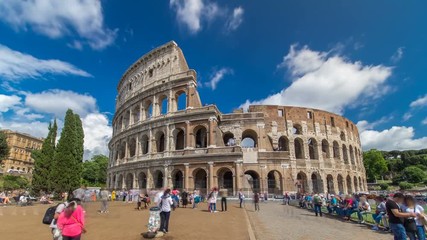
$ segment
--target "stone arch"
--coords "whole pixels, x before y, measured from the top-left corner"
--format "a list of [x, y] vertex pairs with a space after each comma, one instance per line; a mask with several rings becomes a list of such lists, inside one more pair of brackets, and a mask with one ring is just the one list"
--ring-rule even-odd
[[126, 156], [126, 142], [123, 141], [120, 145], [119, 148], [119, 157], [120, 159], [124, 159]]
[[339, 159], [340, 157], [340, 152], [339, 145], [337, 141], [333, 141], [333, 156], [335, 159]]
[[175, 150], [183, 150], [185, 147], [185, 133], [183, 129], [175, 129], [174, 133], [175, 139]]
[[358, 193], [360, 191], [359, 188], [358, 180], [356, 176], [354, 176], [353, 179], [353, 184], [355, 192], [356, 193]]
[[256, 148], [258, 145], [258, 137], [257, 132], [251, 129], [245, 129], [247, 130], [243, 131], [241, 139], [241, 146], [247, 148]]
[[364, 191], [364, 185], [363, 185], [361, 177], [359, 175], [358, 181], [359, 179], [359, 191]]
[[139, 122], [141, 120], [140, 117], [140, 107], [138, 106], [134, 106], [132, 109], [132, 121], [134, 124]]
[[342, 146], [343, 158], [343, 160], [345, 164], [349, 164], [348, 158], [348, 154], [346, 145], [344, 143]]
[[314, 138], [310, 138], [308, 141], [309, 154], [309, 158], [313, 160], [315, 159], [319, 159], [318, 156], [318, 147], [317, 142]]
[[196, 189], [203, 193], [207, 193], [207, 173], [205, 169], [202, 168], [198, 168], [193, 171], [194, 185], [194, 189]]
[[147, 187], [147, 177], [145, 173], [144, 172], [140, 172], [138, 175], [138, 184], [140, 189], [146, 189]]
[[323, 181], [320, 174], [316, 172], [313, 172], [311, 175], [311, 179], [313, 188], [313, 192], [316, 193], [322, 193], [324, 192], [323, 185]]
[[201, 125], [200, 125], [196, 127], [195, 126], [194, 131], [195, 147], [198, 148], [206, 148], [207, 146], [207, 130], [205, 126]]
[[322, 142], [322, 155], [324, 159], [329, 158], [330, 158], [330, 151], [329, 142], [325, 139], [323, 139]]
[[339, 194], [343, 194], [344, 192], [344, 177], [343, 179], [342, 175], [338, 174], [337, 177], [337, 181]]
[[128, 144], [129, 150], [129, 157], [134, 157], [136, 154], [136, 140], [135, 138], [131, 138], [129, 142], [129, 146]]
[[134, 185], [133, 187], [134, 177], [132, 173], [127, 173], [126, 176], [126, 188], [129, 189], [133, 189]]
[[273, 171], [268, 172], [267, 177], [268, 193], [276, 195], [282, 195], [283, 193], [282, 179], [282, 175], [279, 171], [275, 170], [271, 170]]
[[166, 115], [168, 112], [169, 103], [168, 105], [168, 99], [167, 95], [163, 94], [164, 95], [160, 95], [158, 98], [159, 102], [158, 100], [159, 105], [158, 103], [159, 109], [159, 114], [162, 115]]
[[296, 135], [302, 135], [302, 126], [299, 124], [294, 124], [292, 129], [292, 133]]
[[123, 116], [120, 116], [118, 123], [116, 127], [117, 127], [117, 130], [122, 130], [123, 128]]
[[300, 171], [297, 175], [297, 183], [298, 193], [304, 193], [308, 192], [308, 185], [307, 176], [304, 172]]
[[125, 129], [129, 127], [130, 123], [130, 112], [131, 111], [127, 110], [124, 115], [123, 117], [123, 121]]
[[244, 186], [249, 190], [253, 192], [260, 192], [260, 176], [257, 171], [252, 170], [248, 170], [244, 172], [245, 180], [246, 180]]
[[342, 131], [341, 130], [340, 137], [341, 141], [346, 141], [346, 137], [344, 132]]
[[218, 186], [223, 189], [227, 189], [227, 192], [231, 194], [234, 192], [233, 177], [233, 172], [230, 168], [226, 167], [221, 167], [217, 172], [217, 174]]
[[144, 112], [145, 116], [145, 119], [150, 119], [153, 115], [153, 104], [151, 100], [146, 100], [144, 104], [145, 114]]
[[298, 159], [305, 159], [304, 152], [303, 140], [300, 138], [296, 138], [295, 137], [294, 142], [295, 158]]
[[176, 111], [185, 110], [187, 108], [188, 104], [188, 100], [186, 91], [182, 90], [178, 90], [175, 94], [176, 104]]
[[354, 153], [352, 145], [350, 145], [349, 148], [350, 157], [350, 161], [352, 165], [355, 165]]
[[116, 184], [117, 176], [118, 175], [114, 174], [113, 173], [112, 177], [111, 181], [112, 179], [112, 184], [110, 186], [111, 189], [114, 189], [118, 186]]
[[327, 189], [328, 193], [333, 194], [335, 194], [335, 189], [333, 176], [330, 174], [328, 174], [326, 178], [327, 182]]
[[158, 153], [166, 151], [165, 150], [165, 143], [166, 139], [165, 138], [165, 133], [164, 135], [163, 131], [158, 131], [155, 136], [156, 136], [156, 150]]
[[231, 146], [235, 145], [235, 143], [234, 134], [230, 132], [227, 132], [223, 134], [223, 139], [225, 147], [226, 146]]
[[177, 169], [173, 171], [171, 175], [172, 176], [172, 180], [173, 188], [174, 189], [182, 190], [184, 186], [184, 175], [182, 171], [178, 169]]
[[162, 171], [160, 170], [156, 170], [153, 175], [154, 187], [154, 188], [159, 189], [163, 187], [164, 187], [164, 175]]
[[144, 134], [145, 135], [142, 135], [140, 144], [141, 146], [142, 154], [148, 154], [149, 152], [149, 145], [150, 143], [148, 135]]
[[289, 151], [289, 141], [287, 137], [286, 136], [282, 136], [279, 138], [278, 145], [279, 145], [278, 148], [279, 151]]
[[123, 189], [123, 177], [124, 179], [123, 174], [119, 174], [118, 178], [117, 181], [118, 179], [117, 184], [117, 188], [119, 189]]
[[352, 193], [352, 180], [349, 174], [346, 179], [347, 187], [347, 193], [350, 194]]

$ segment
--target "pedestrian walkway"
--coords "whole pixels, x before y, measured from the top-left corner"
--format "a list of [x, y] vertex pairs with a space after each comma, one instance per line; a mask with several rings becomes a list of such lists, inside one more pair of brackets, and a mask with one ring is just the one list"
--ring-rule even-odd
[[393, 237], [388, 233], [371, 231], [368, 226], [350, 222], [344, 222], [334, 217], [330, 217], [325, 214], [323, 217], [316, 217], [314, 212], [309, 211], [292, 206], [282, 205], [278, 202], [269, 202], [260, 204], [260, 211], [255, 212], [253, 204], [246, 204], [246, 209], [253, 229], [254, 229], [256, 239], [261, 240], [310, 240], [314, 239], [319, 240], [342, 239], [351, 240], [364, 240], [368, 239], [383, 240], [388, 240]]

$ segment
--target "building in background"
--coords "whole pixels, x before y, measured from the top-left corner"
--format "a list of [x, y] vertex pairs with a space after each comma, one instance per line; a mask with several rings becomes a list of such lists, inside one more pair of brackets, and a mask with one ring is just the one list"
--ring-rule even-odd
[[31, 175], [33, 171], [34, 167], [34, 161], [31, 156], [32, 150], [37, 150], [41, 149], [43, 143], [43, 139], [32, 136], [28, 134], [18, 132], [9, 130], [0, 130], [5, 134], [7, 138], [7, 142], [10, 149], [9, 156], [3, 160], [1, 168], [3, 173], [10, 173]]

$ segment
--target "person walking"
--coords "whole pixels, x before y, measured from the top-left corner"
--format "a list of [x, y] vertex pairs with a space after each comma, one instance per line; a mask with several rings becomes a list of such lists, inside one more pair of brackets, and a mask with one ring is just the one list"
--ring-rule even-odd
[[201, 198], [199, 195], [197, 190], [194, 190], [192, 196], [193, 205], [193, 209], [197, 208], [198, 203], [200, 202], [200, 198]]
[[116, 192], [114, 189], [111, 194], [111, 200], [114, 202], [116, 199]]
[[109, 192], [105, 189], [101, 189], [100, 195], [101, 201], [101, 208], [100, 212], [101, 214], [104, 213], [108, 213], [108, 202]]
[[260, 194], [257, 192], [255, 192], [254, 195], [254, 201], [255, 207], [255, 211], [260, 211], [259, 204], [260, 198]]
[[322, 213], [321, 209], [322, 205], [322, 201], [321, 197], [317, 194], [315, 194], [313, 198], [314, 208], [315, 216], [317, 217], [319, 214], [321, 218], [322, 217]]
[[217, 212], [216, 205], [218, 194], [218, 189], [215, 187], [214, 187], [208, 197], [208, 201], [210, 204], [210, 212], [213, 213]]
[[184, 208], [186, 208], [188, 204], [188, 191], [187, 193], [186, 189], [184, 189], [181, 195], [182, 200], [182, 204]]
[[240, 206], [240, 208], [242, 208], [243, 202], [245, 198], [244, 194], [243, 193], [242, 189], [240, 189], [238, 194]]
[[220, 191], [221, 201], [221, 210], [222, 212], [227, 211], [227, 189], [222, 188]]
[[169, 229], [168, 227], [169, 225], [170, 213], [172, 209], [173, 201], [171, 195], [170, 196], [171, 191], [170, 189], [166, 189], [161, 197], [159, 202], [160, 214], [160, 230], [164, 232], [164, 233], [168, 233]]
[[67, 206], [63, 212], [59, 215], [58, 220], [58, 228], [62, 231], [62, 240], [81, 240], [81, 234], [86, 232], [85, 225], [85, 218], [84, 214], [83, 209], [80, 205], [78, 205], [76, 201], [71, 201]]
[[394, 236], [394, 240], [406, 240], [406, 231], [404, 225], [404, 218], [416, 217], [418, 215], [417, 214], [413, 212], [407, 213], [402, 212], [402, 208], [399, 206], [403, 204], [404, 200], [404, 195], [401, 193], [395, 193], [392, 199], [389, 199], [386, 203], [386, 210], [389, 217], [389, 221], [390, 229], [391, 229]]
[[54, 217], [49, 227], [51, 228], [51, 231], [53, 236], [53, 240], [63, 240], [61, 231], [58, 227], [57, 225], [58, 219], [60, 215], [65, 209], [67, 207], [68, 203], [69, 202], [65, 201], [64, 202], [60, 204], [56, 207]]

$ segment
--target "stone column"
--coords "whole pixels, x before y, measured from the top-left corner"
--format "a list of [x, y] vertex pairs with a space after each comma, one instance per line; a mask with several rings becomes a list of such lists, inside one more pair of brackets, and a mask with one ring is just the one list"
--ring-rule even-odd
[[164, 165], [164, 172], [163, 183], [163, 187], [168, 188], [170, 175], [169, 176], [168, 165]]
[[134, 121], [133, 116], [133, 111], [132, 107], [130, 107], [129, 114], [129, 126], [133, 125]]
[[169, 90], [168, 105], [168, 113], [176, 111], [174, 109], [174, 99], [175, 101], [172, 89]]
[[138, 181], [136, 173], [134, 171], [133, 176], [133, 188], [135, 189], [139, 189], [139, 181]]
[[135, 156], [140, 156], [140, 145], [139, 140], [140, 136], [138, 135], [136, 135], [136, 145], [135, 152], [136, 150]]
[[123, 173], [122, 184], [122, 189], [127, 189], [126, 182], [126, 173]]
[[153, 96], [152, 109], [152, 117], [155, 117], [159, 115], [158, 110], [159, 108], [156, 96]]
[[186, 190], [189, 191], [189, 163], [184, 163], [185, 168], [184, 177], [184, 189], [188, 189]]
[[208, 189], [209, 189], [208, 191], [214, 187], [215, 186], [214, 179], [214, 171], [213, 164], [215, 163], [211, 162], [208, 162], [209, 168], [209, 184]]
[[146, 189], [148, 192], [148, 189], [152, 189], [153, 187], [153, 181], [152, 172], [148, 169], [146, 172]]
[[239, 191], [242, 187], [242, 177], [243, 175], [242, 170], [242, 166], [243, 160], [239, 160], [235, 161], [235, 170], [236, 186], [236, 191]]
[[210, 117], [209, 120], [209, 141], [208, 146], [211, 147], [215, 147], [216, 145], [215, 140], [216, 126], [217, 121], [216, 117]]
[[186, 121], [186, 139], [185, 137], [186, 144], [185, 148], [188, 149], [194, 148], [192, 146], [191, 136], [192, 136], [190, 132], [191, 132], [191, 130], [190, 121]]
[[140, 101], [139, 108], [139, 120], [141, 121], [145, 120], [144, 116], [143, 112], [144, 113], [143, 103], [141, 102]]
[[125, 146], [125, 161], [127, 161], [127, 159], [129, 156], [128, 142], [126, 139]]

